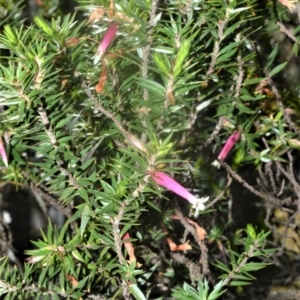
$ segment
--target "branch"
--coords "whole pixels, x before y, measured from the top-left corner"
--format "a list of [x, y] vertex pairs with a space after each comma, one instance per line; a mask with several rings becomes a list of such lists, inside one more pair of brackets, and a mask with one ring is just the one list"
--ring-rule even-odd
[[[119, 262], [122, 266], [126, 262], [121, 249], [122, 245], [122, 243], [121, 238], [119, 233], [120, 231], [119, 226], [125, 212], [125, 210], [126, 204], [123, 202], [119, 210], [118, 216], [114, 219], [111, 220], [113, 228], [113, 232], [116, 249], [117, 254]], [[128, 284], [125, 279], [122, 279], [122, 288], [123, 296], [125, 300], [130, 300], [133, 298], [131, 298]]]
[[238, 266], [229, 273], [228, 276], [222, 283], [223, 286], [227, 286], [234, 277], [234, 276], [240, 272], [240, 271], [246, 264], [249, 259], [250, 258], [251, 258], [253, 254], [259, 247], [259, 241], [255, 241], [255, 243], [254, 244], [250, 246], [249, 250], [246, 255], [238, 265]]
[[[201, 276], [209, 274], [210, 272], [208, 261], [208, 257], [207, 252], [208, 252], [207, 248], [205, 244], [200, 238], [196, 231], [187, 221], [183, 215], [176, 201], [175, 211], [181, 223], [184, 227], [187, 232], [191, 234], [195, 239], [201, 250], [201, 255], [199, 261], [202, 266], [202, 275]], [[190, 268], [192, 268], [192, 266], [188, 264], [189, 265], [190, 273], [192, 273]]]
[[96, 98], [92, 93], [86, 83], [87, 82], [83, 82], [82, 86], [83, 86], [85, 91], [87, 95], [93, 103], [95, 108], [105, 115], [105, 116], [113, 121], [115, 125], [119, 130], [120, 132], [126, 139], [131, 145], [147, 154], [148, 154], [148, 152], [144, 145], [141, 141], [131, 134], [126, 131], [118, 120], [102, 106]]
[[275, 162], [277, 167], [286, 177], [294, 187], [294, 190], [298, 198], [298, 211], [300, 211], [300, 186], [296, 179], [294, 175], [293, 164], [293, 159], [290, 152], [288, 152], [289, 164], [289, 172], [286, 171], [282, 166], [280, 162], [276, 161]]
[[1, 215], [5, 212], [3, 210], [0, 215], [0, 256], [7, 256], [12, 263], [15, 263], [18, 268], [18, 269], [21, 273], [23, 270], [23, 265], [20, 261], [15, 254], [16, 250], [12, 245], [13, 239], [11, 231], [9, 227], [4, 221]]
[[288, 29], [286, 27], [282, 22], [278, 21], [276, 24], [279, 26], [280, 30], [284, 33], [294, 42], [300, 44], [300, 41], [294, 36], [296, 35], [293, 35], [291, 31]]
[[[238, 73], [238, 75], [236, 79], [236, 86], [235, 88], [236, 92], [234, 96], [234, 97], [238, 98], [240, 94], [240, 90], [243, 82], [244, 77], [243, 62], [241, 54], [241, 51], [239, 51], [239, 53], [237, 57]], [[236, 41], [240, 41], [241, 37], [239, 32], [236, 37]]]
[[203, 275], [201, 273], [200, 266], [197, 264], [189, 260], [189, 259], [182, 255], [178, 253], [170, 253], [170, 254], [172, 258], [173, 259], [181, 264], [182, 264], [188, 268], [190, 272], [190, 276], [192, 280], [194, 278], [197, 280], [201, 280], [203, 279]]
[[220, 161], [220, 164], [226, 169], [229, 174], [239, 182], [246, 188], [251, 192], [261, 198], [266, 200], [270, 200], [270, 201], [279, 205], [282, 205], [290, 202], [290, 199], [281, 200], [276, 198], [271, 195], [268, 195], [264, 193], [257, 191], [254, 187], [250, 185], [235, 172], [232, 170], [230, 166], [223, 161]]
[[71, 218], [72, 214], [71, 212], [71, 208], [66, 207], [60, 204], [57, 199], [53, 197], [48, 193], [38, 186], [32, 181], [30, 183], [30, 188], [38, 194], [45, 200], [49, 203], [49, 205], [53, 207], [59, 211], [68, 218]]
[[214, 199], [207, 204], [205, 206], [207, 210], [210, 206], [211, 207], [217, 202], [221, 199], [230, 186], [232, 182], [232, 178], [228, 175], [228, 181], [226, 187], [220, 192], [218, 196], [214, 198]]
[[268, 78], [267, 80], [271, 88], [271, 89], [275, 96], [278, 107], [283, 114], [285, 119], [287, 122], [291, 131], [293, 130], [295, 132], [299, 135], [300, 135], [300, 131], [299, 129], [293, 121], [292, 121], [290, 116], [284, 108], [281, 97], [275, 83], [271, 78], [269, 72], [266, 70], [264, 70], [264, 73], [267, 78]]
[[[224, 20], [219, 20], [218, 27], [218, 39], [215, 43], [213, 51], [212, 56], [211, 62], [208, 70], [206, 73], [207, 76], [211, 75], [213, 73], [219, 53], [220, 49], [220, 45], [223, 39], [224, 31], [224, 29], [227, 24], [228, 23], [231, 11], [231, 9], [228, 4]], [[233, 0], [228, 1], [231, 3], [232, 1]]]
[[224, 122], [225, 122], [226, 118], [227, 117], [224, 116], [220, 117], [217, 124], [216, 125], [214, 130], [211, 134], [209, 138], [205, 141], [204, 146], [206, 147], [214, 140], [221, 130]]

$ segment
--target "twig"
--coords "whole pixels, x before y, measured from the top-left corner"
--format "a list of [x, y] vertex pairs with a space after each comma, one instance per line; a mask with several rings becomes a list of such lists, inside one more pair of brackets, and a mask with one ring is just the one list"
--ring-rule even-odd
[[105, 116], [113, 121], [115, 125], [119, 130], [120, 132], [127, 140], [131, 145], [147, 154], [147, 151], [145, 147], [141, 141], [140, 141], [134, 136], [126, 131], [118, 120], [101, 105], [96, 98], [92, 93], [86, 83], [87, 82], [83, 82], [82, 86], [83, 86], [85, 91], [87, 95], [93, 103], [95, 108], [105, 115]]
[[[0, 280], [0, 288], [4, 291], [10, 293], [14, 293], [19, 292], [17, 293], [27, 292], [36, 293], [37, 295], [50, 296], [56, 296], [57, 298], [58, 294], [61, 298], [69, 299], [70, 295], [65, 293], [64, 291], [59, 292], [57, 291], [48, 290], [47, 291], [45, 287], [42, 288], [38, 287], [33, 284], [25, 286], [26, 287], [21, 288], [17, 286], [11, 285], [2, 280]], [[99, 295], [89, 294], [85, 294], [86, 299], [103, 300], [107, 298], [102, 297]]]
[[[40, 116], [41, 120], [45, 127], [45, 130], [53, 147], [57, 150], [58, 148], [58, 143], [54, 132], [51, 124], [48, 118], [47, 113], [43, 108], [43, 107], [40, 106], [38, 109], [38, 112]], [[80, 187], [76, 182], [75, 178], [73, 176], [68, 170], [63, 167], [62, 168], [63, 162], [64, 161], [60, 160], [57, 162], [61, 172], [67, 176], [68, 176], [69, 181], [73, 187], [74, 186], [77, 189], [81, 188]]]
[[271, 167], [273, 163], [274, 162], [269, 162], [271, 163], [267, 163], [265, 167], [270, 180], [271, 184], [274, 194], [276, 194], [277, 190], [277, 186], [275, 180], [273, 172], [271, 168]]
[[284, 33], [294, 42], [300, 44], [300, 41], [293, 35], [291, 31], [286, 28], [286, 26], [281, 22], [279, 20], [276, 24], [279, 26], [280, 30]]
[[[241, 53], [239, 52], [238, 56], [237, 56], [238, 74], [237, 78], [236, 79], [236, 86], [235, 88], [236, 92], [234, 96], [234, 97], [238, 98], [240, 94], [240, 90], [243, 82], [244, 77], [243, 62]], [[239, 42], [241, 38], [240, 33], [238, 33], [235, 40]]]
[[203, 274], [201, 274], [201, 270], [199, 265], [194, 263], [184, 256], [178, 253], [170, 253], [170, 254], [172, 258], [173, 259], [181, 264], [182, 264], [188, 268], [190, 272], [190, 276], [193, 282], [195, 281], [193, 280], [202, 280], [203, 278]]
[[289, 152], [288, 150], [287, 154], [289, 159], [289, 172], [291, 179], [291, 181], [293, 185], [298, 198], [298, 212], [300, 212], [300, 186], [295, 177], [294, 170], [294, 161], [293, 157], [290, 150]]
[[194, 237], [197, 242], [200, 248], [202, 242], [198, 236], [195, 229], [187, 222], [181, 211], [180, 207], [179, 207], [177, 202], [176, 201], [175, 207], [175, 211], [181, 223], [188, 232]]
[[2, 280], [0, 280], [0, 286], [2, 290], [8, 293], [12, 293], [15, 292], [16, 293], [29, 292], [27, 291], [31, 292], [36, 293], [40, 295], [47, 296], [47, 295], [56, 296], [58, 295], [63, 298], [69, 298], [69, 294], [68, 296], [64, 291], [59, 292], [59, 291], [46, 290], [44, 287], [42, 289], [34, 285], [35, 284], [28, 285], [22, 288], [17, 286], [11, 285], [7, 283]]
[[283, 168], [281, 163], [277, 161], [275, 161], [277, 167], [286, 177], [294, 187], [294, 190], [298, 198], [298, 211], [300, 211], [300, 188], [299, 184], [295, 178], [293, 168], [293, 161], [290, 153], [288, 151], [289, 161], [290, 159], [289, 169], [290, 169], [288, 173], [284, 168]]
[[217, 125], [216, 125], [214, 130], [208, 139], [205, 141], [204, 146], [206, 147], [214, 140], [221, 130], [222, 128], [223, 123], [225, 122], [226, 118], [227, 117], [223, 116], [219, 118]]
[[232, 216], [232, 212], [233, 198], [231, 194], [228, 197], [228, 222], [229, 224], [232, 223], [233, 218]]
[[240, 272], [240, 271], [246, 264], [249, 259], [250, 258], [251, 258], [253, 254], [257, 249], [259, 245], [259, 241], [255, 241], [253, 245], [250, 246], [249, 250], [246, 255], [235, 269], [232, 270], [228, 275], [228, 276], [222, 283], [223, 286], [227, 286], [234, 277], [234, 276]]
[[20, 272], [23, 273], [23, 265], [20, 261], [15, 254], [16, 250], [14, 248], [12, 244], [13, 242], [13, 237], [10, 228], [5, 223], [2, 217], [2, 213], [1, 211], [0, 218], [0, 255], [5, 254], [3, 255], [8, 256], [8, 257], [13, 264], [14, 262]]
[[86, 295], [86, 299], [101, 300], [106, 300], [106, 298], [100, 296], [100, 295], [88, 294], [90, 295]]
[[[257, 182], [265, 192], [266, 190], [267, 189], [269, 185], [267, 181], [266, 177], [263, 172], [262, 170], [262, 166], [259, 166], [258, 170], [259, 176], [257, 179]], [[274, 194], [277, 192], [275, 191], [274, 193], [274, 188], [272, 192]]]
[[132, 194], [135, 198], [139, 196], [139, 195], [145, 188], [148, 184], [149, 181], [151, 177], [150, 175], [146, 175], [145, 177], [144, 175], [143, 181], [142, 179], [139, 183], [139, 186], [136, 188]]
[[30, 188], [37, 193], [53, 207], [59, 211], [68, 218], [71, 218], [72, 215], [70, 207], [66, 207], [60, 204], [57, 199], [53, 197], [48, 193], [43, 190], [43, 189], [36, 185], [31, 181], [30, 184]]
[[[228, 9], [227, 7], [226, 12], [224, 20], [220, 20], [218, 23], [218, 39], [215, 43], [213, 51], [210, 65], [208, 70], [206, 73], [207, 76], [211, 75], [213, 73], [219, 53], [220, 49], [220, 45], [223, 39], [224, 31], [224, 29], [228, 22], [230, 17], [231, 8], [228, 5]], [[229, 1], [232, 2], [232, 0]]]
[[[114, 219], [111, 220], [113, 228], [113, 233], [116, 249], [117, 254], [119, 262], [122, 266], [125, 262], [125, 259], [123, 255], [121, 247], [122, 247], [122, 243], [121, 238], [119, 232], [120, 231], [119, 226], [125, 212], [125, 209], [126, 205], [123, 201], [119, 210], [118, 216]], [[130, 300], [133, 298], [131, 298], [128, 284], [125, 279], [122, 279], [122, 290], [123, 296], [125, 300]]]
[[215, 43], [214, 48], [212, 54], [211, 62], [208, 70], [206, 73], [207, 76], [211, 75], [214, 71], [215, 65], [216, 67], [216, 63], [219, 53], [220, 49], [220, 45], [223, 39], [224, 29], [228, 21], [229, 20], [225, 18], [224, 20], [220, 20], [218, 24], [218, 39]]
[[258, 191], [252, 186], [250, 185], [244, 180], [235, 172], [231, 169], [232, 168], [223, 161], [220, 161], [220, 164], [226, 169], [228, 173], [250, 191], [254, 194], [263, 199], [268, 200], [277, 204], [284, 204], [290, 202], [290, 199], [281, 200], [274, 197], [270, 195], [265, 194]]
[[120, 264], [124, 264], [125, 260], [121, 250], [122, 244], [122, 242], [119, 233], [119, 226], [124, 214], [126, 205], [123, 201], [119, 210], [118, 216], [114, 219], [112, 221], [113, 229], [113, 233], [115, 242], [116, 250], [118, 257], [119, 262]]
[[266, 70], [263, 71], [268, 79], [267, 80], [270, 86], [272, 91], [275, 96], [276, 102], [278, 107], [283, 114], [285, 119], [287, 122], [289, 126], [291, 131], [293, 130], [295, 132], [299, 135], [300, 135], [300, 131], [298, 127], [296, 125], [291, 119], [290, 115], [288, 114], [284, 108], [280, 94], [275, 83], [271, 78], [269, 72]]
[[228, 177], [228, 181], [225, 188], [224, 187], [222, 191], [221, 191], [217, 197], [216, 197], [206, 205], [205, 206], [207, 210], [210, 206], [211, 207], [217, 202], [221, 199], [230, 186], [232, 182], [232, 179], [228, 174], [227, 179]]
[[273, 206], [272, 208], [269, 204], [266, 208], [266, 215], [264, 221], [264, 222], [268, 228], [272, 230], [273, 231], [274, 231], [274, 227], [276, 231], [276, 227], [274, 225], [270, 224], [270, 219], [272, 214], [272, 210]]
[[277, 195], [277, 197], [281, 196], [282, 192], [283, 193], [285, 186], [285, 179], [283, 179], [281, 185], [280, 189]]
[[205, 275], [209, 274], [210, 273], [208, 261], [207, 248], [204, 242], [200, 240], [200, 238], [196, 232], [196, 231], [187, 221], [184, 217], [177, 203], [176, 202], [175, 211], [181, 223], [184, 227], [186, 231], [190, 233], [194, 237], [198, 244], [201, 250], [201, 255], [199, 261], [202, 266], [202, 274]]
[[[142, 77], [145, 79], [149, 78], [148, 77], [148, 73], [149, 55], [152, 42], [152, 36], [154, 24], [155, 17], [156, 15], [157, 5], [159, 1], [160, 0], [152, 0], [151, 3], [152, 3], [150, 15], [149, 24], [151, 28], [147, 34], [148, 38], [148, 44], [142, 48], [142, 66], [141, 68], [142, 72]], [[144, 88], [143, 95], [144, 100], [148, 100], [149, 98], [149, 92], [146, 88], [145, 90]]]

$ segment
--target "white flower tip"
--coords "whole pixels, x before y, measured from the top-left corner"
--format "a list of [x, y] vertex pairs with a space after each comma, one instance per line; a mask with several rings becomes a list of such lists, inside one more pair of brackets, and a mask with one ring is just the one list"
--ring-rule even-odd
[[209, 197], [202, 197], [204, 198], [197, 199], [197, 200], [192, 206], [192, 207], [195, 211], [194, 218], [198, 217], [199, 213], [199, 211], [201, 211], [205, 210], [205, 207], [203, 203], [207, 202], [209, 199]]
[[97, 53], [94, 58], [93, 64], [96, 65], [98, 64], [101, 59], [103, 55], [103, 53], [99, 52], [101, 53]]
[[219, 170], [220, 166], [221, 166], [219, 161], [217, 160], [216, 160], [210, 165], [212, 165], [218, 168]]
[[3, 160], [3, 162], [6, 168], [8, 168], [8, 161], [7, 160]]

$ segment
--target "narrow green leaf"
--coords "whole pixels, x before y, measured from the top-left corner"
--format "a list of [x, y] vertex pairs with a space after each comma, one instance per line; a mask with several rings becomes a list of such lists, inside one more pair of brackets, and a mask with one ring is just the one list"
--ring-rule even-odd
[[225, 264], [220, 261], [216, 260], [218, 262], [214, 264], [216, 267], [228, 273], [230, 272], [230, 270]]
[[81, 187], [78, 192], [79, 192], [79, 196], [87, 202], [89, 201], [89, 197], [87, 192], [85, 188]]
[[47, 34], [50, 36], [52, 36], [53, 32], [52, 28], [46, 23], [46, 21], [39, 16], [36, 16], [34, 19], [35, 24], [42, 30]]
[[90, 219], [91, 210], [88, 204], [86, 204], [83, 210], [81, 220], [80, 228], [81, 236], [82, 236], [85, 230], [86, 226]]
[[234, 279], [245, 280], [245, 281], [255, 279], [254, 277], [252, 278], [248, 278], [250, 277], [240, 274], [234, 274], [234, 278], [233, 276]]
[[160, 54], [155, 52], [153, 55], [153, 58], [157, 66], [162, 73], [166, 75], [170, 74], [170, 69], [166, 63], [167, 57], [166, 55]]
[[271, 71], [269, 75], [271, 76], [269, 77], [271, 77], [278, 73], [282, 70], [284, 69], [287, 64], [287, 62], [285, 62], [281, 64], [276, 67]]
[[116, 192], [114, 188], [109, 184], [106, 182], [102, 180], [100, 180], [101, 184], [103, 188], [106, 193], [114, 195]]
[[213, 290], [209, 295], [207, 299], [208, 300], [213, 300], [217, 299], [224, 293], [225, 293], [226, 290], [221, 291], [221, 290], [223, 287], [223, 281], [218, 282], [214, 287]]
[[249, 262], [251, 263], [247, 263], [242, 269], [244, 271], [254, 271], [259, 270], [263, 268], [269, 264], [267, 263], [262, 263], [264, 262], [259, 263]]
[[222, 39], [226, 38], [229, 35], [235, 31], [233, 30], [235, 30], [240, 26], [243, 21], [244, 23], [244, 20], [241, 20], [239, 21], [228, 28], [226, 29], [222, 37]]
[[276, 44], [276, 45], [270, 54], [267, 59], [266, 66], [267, 69], [271, 66], [278, 52], [278, 44]]
[[151, 92], [156, 95], [161, 96], [165, 96], [166, 90], [166, 88], [158, 83], [153, 81], [149, 79], [136, 78], [137, 81], [140, 86], [145, 89]]
[[73, 251], [71, 252], [74, 258], [84, 263], [85, 262], [82, 256], [78, 250], [77, 249], [73, 249], [75, 250], [71, 250]]
[[146, 283], [153, 273], [157, 268], [160, 263], [160, 261], [158, 262], [153, 266], [149, 269], [149, 271], [143, 274], [139, 277], [137, 281], [138, 281], [138, 283], [142, 285]]
[[65, 289], [65, 274], [62, 270], [59, 275], [59, 281], [60, 287], [61, 289]]
[[243, 84], [244, 86], [254, 84], [260, 83], [266, 79], [264, 78], [250, 78], [252, 79], [245, 80]]
[[76, 189], [73, 187], [69, 187], [66, 189], [64, 189], [64, 191], [60, 197], [59, 200], [63, 201], [67, 199], [72, 196], [72, 195], [75, 191]]
[[146, 298], [144, 294], [142, 292], [138, 287], [136, 284], [131, 284], [130, 287], [130, 291], [134, 297], [135, 299], [140, 300], [146, 300]]
[[229, 51], [226, 53], [225, 53], [217, 58], [217, 63], [219, 63], [225, 61], [231, 57], [236, 53], [237, 49], [232, 49], [234, 50]]
[[68, 116], [62, 120], [58, 122], [55, 126], [55, 129], [59, 129], [66, 125], [66, 124], [70, 122], [70, 120], [74, 117], [71, 115], [69, 116]]
[[228, 285], [233, 286], [243, 286], [251, 284], [251, 282], [241, 281], [233, 281]]

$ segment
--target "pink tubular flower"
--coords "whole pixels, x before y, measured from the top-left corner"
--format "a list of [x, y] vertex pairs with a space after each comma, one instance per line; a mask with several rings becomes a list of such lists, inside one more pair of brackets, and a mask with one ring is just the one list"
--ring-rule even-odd
[[97, 50], [96, 56], [94, 62], [95, 65], [102, 57], [109, 46], [116, 35], [116, 34], [118, 30], [118, 26], [115, 24], [111, 24], [107, 30], [104, 36], [102, 41]]
[[200, 210], [204, 210], [205, 208], [206, 207], [202, 204], [207, 201], [209, 197], [199, 199], [193, 195], [186, 189], [173, 179], [166, 174], [162, 172], [156, 171], [148, 171], [148, 173], [153, 179], [156, 183], [170, 190], [189, 201], [193, 206], [194, 209], [196, 209], [196, 215], [198, 215], [198, 211]]
[[226, 142], [220, 153], [218, 157], [218, 160], [224, 160], [227, 156], [235, 144], [236, 144], [240, 137], [240, 132], [237, 131], [231, 135]]
[[0, 138], [0, 155], [6, 167], [8, 167], [8, 161], [5, 148], [3, 144], [2, 138]]

